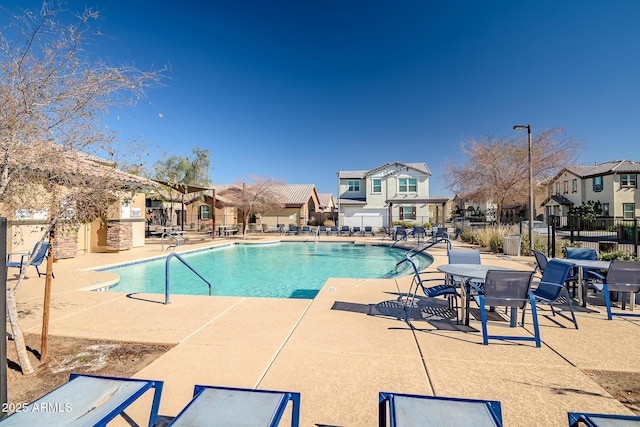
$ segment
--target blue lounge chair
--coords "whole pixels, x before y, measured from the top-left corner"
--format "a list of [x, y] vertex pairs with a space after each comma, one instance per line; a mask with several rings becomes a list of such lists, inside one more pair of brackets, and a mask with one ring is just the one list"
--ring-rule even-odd
[[578, 427], [582, 426], [593, 427], [620, 427], [624, 426], [628, 427], [635, 426], [640, 426], [640, 416], [606, 414], [605, 414], [568, 412], [568, 421], [570, 427]]
[[318, 234], [323, 233], [327, 235], [329, 235], [329, 232], [326, 227], [327, 226], [321, 225], [319, 226], [318, 227]]
[[285, 235], [298, 235], [299, 233], [299, 229], [297, 225], [291, 224], [288, 227], [287, 232], [286, 230]]
[[337, 226], [330, 226], [330, 228], [327, 234], [329, 235], [333, 234], [338, 235], [340, 234], [339, 230]]
[[362, 235], [362, 232], [361, 227], [357, 226], [354, 226], [351, 231], [351, 234], [349, 235]]
[[571, 312], [572, 320], [577, 330], [578, 328], [577, 320], [575, 315], [571, 298], [565, 284], [573, 267], [573, 264], [552, 258], [547, 264], [539, 282], [534, 282], [538, 287], [531, 292], [537, 302], [548, 303], [555, 317], [554, 303], [558, 302], [563, 296]]
[[[387, 420], [390, 427], [401, 426], [461, 427], [472, 426], [502, 426], [502, 416], [501, 405], [499, 401], [416, 395], [379, 392], [379, 427], [387, 426]], [[389, 415], [387, 418], [387, 404], [389, 408]]]
[[277, 426], [287, 406], [288, 402], [292, 400], [292, 408], [291, 427], [299, 426], [300, 393], [263, 390], [245, 389], [196, 385], [194, 389], [194, 396], [187, 406], [167, 425], [170, 426]]
[[610, 292], [620, 292], [624, 294], [621, 296], [622, 302], [622, 310], [625, 310], [626, 300], [626, 293], [630, 294], [631, 302], [640, 290], [640, 262], [636, 261], [616, 261], [611, 263], [603, 283], [603, 290], [604, 294], [608, 320], [612, 320], [612, 315], [640, 317], [640, 313], [620, 312], [613, 313], [611, 307], [611, 297]]
[[[535, 298], [530, 294], [531, 281], [534, 271], [488, 270], [482, 289], [474, 285], [478, 294], [473, 297], [480, 308], [482, 325], [483, 344], [488, 345], [490, 339], [515, 341], [535, 341], [536, 347], [541, 347], [541, 343], [538, 324]], [[522, 322], [524, 326], [524, 312], [527, 302], [531, 305], [534, 329], [534, 336], [521, 336], [489, 335], [488, 328], [487, 307], [507, 307], [511, 309], [511, 327], [516, 327], [517, 309], [523, 310]]]
[[351, 230], [349, 226], [345, 225], [342, 225], [339, 231], [339, 235], [347, 235], [351, 236]]
[[375, 236], [375, 234], [374, 230], [372, 226], [364, 226], [364, 228], [362, 234], [363, 236], [367, 236], [365, 235], [370, 234], [371, 236]]
[[156, 426], [163, 381], [157, 381], [87, 375], [71, 374], [69, 381], [1, 421], [0, 426], [69, 426], [73, 425], [90, 426], [104, 426], [119, 415], [124, 413], [125, 409], [149, 390], [154, 389], [153, 399], [150, 411], [148, 427]]
[[[38, 249], [38, 242], [34, 246], [32, 252], [27, 254], [25, 253], [12, 253], [8, 254], [7, 262], [6, 264], [8, 268], [18, 268], [21, 272], [23, 267], [25, 267], [28, 261], [31, 257], [34, 252]], [[39, 267], [42, 263], [48, 256], [49, 242], [42, 242], [38, 251], [33, 259], [29, 265], [33, 266], [35, 267], [39, 277], [46, 274], [46, 272], [43, 273], [39, 271]], [[12, 261], [11, 258], [14, 255], [20, 255], [20, 261]], [[56, 277], [52, 273], [52, 277]]]
[[310, 226], [302, 226], [301, 230], [300, 231], [300, 235], [304, 235], [305, 234], [311, 235], [313, 234], [312, 230]]

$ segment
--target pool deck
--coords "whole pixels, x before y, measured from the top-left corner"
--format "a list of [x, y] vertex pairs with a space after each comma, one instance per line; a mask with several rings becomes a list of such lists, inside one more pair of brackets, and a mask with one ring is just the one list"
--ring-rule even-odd
[[[108, 293], [81, 290], [114, 282], [113, 273], [89, 271], [93, 268], [163, 255], [159, 244], [112, 254], [88, 254], [55, 263], [49, 331], [52, 335], [110, 340], [176, 344], [176, 346], [134, 376], [165, 381], [159, 415], [173, 417], [189, 402], [195, 384], [293, 391], [301, 392], [301, 426], [377, 426], [378, 391], [497, 400], [501, 401], [505, 426], [566, 426], [568, 411], [633, 414], [585, 374], [583, 370], [608, 370], [640, 373], [640, 318], [615, 318], [608, 322], [602, 301], [590, 296], [588, 308], [575, 307], [580, 330], [574, 329], [570, 319], [552, 315], [547, 305], [538, 305], [543, 348], [535, 348], [534, 343], [495, 342], [483, 347], [479, 321], [472, 316], [469, 330], [448, 321], [414, 320], [415, 331], [393, 316], [369, 315], [370, 306], [394, 300], [409, 287], [410, 277], [398, 279], [330, 279], [313, 300], [171, 295], [171, 304], [163, 305], [164, 295]], [[30, 276], [18, 293], [22, 324], [26, 333], [40, 333], [44, 282], [30, 266]], [[482, 253], [482, 263], [532, 270], [534, 257], [510, 257], [500, 254]], [[507, 329], [508, 321], [494, 326], [494, 332], [531, 335], [531, 318], [527, 316], [526, 328]], [[440, 245], [427, 251], [434, 256], [434, 266], [446, 262], [446, 246]], [[179, 247], [178, 252], [242, 239], [232, 238]], [[266, 239], [302, 240], [306, 238], [264, 235]], [[377, 237], [356, 240], [374, 243], [391, 242]], [[143, 409], [134, 405], [129, 416], [141, 416]], [[321, 237], [321, 241], [354, 239]], [[467, 246], [454, 241], [454, 248]]]

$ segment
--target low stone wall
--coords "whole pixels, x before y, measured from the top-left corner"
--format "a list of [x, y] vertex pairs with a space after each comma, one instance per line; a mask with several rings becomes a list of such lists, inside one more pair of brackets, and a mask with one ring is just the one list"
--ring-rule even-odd
[[115, 252], [132, 249], [132, 222], [122, 222], [118, 220], [109, 220], [107, 226], [107, 252]]

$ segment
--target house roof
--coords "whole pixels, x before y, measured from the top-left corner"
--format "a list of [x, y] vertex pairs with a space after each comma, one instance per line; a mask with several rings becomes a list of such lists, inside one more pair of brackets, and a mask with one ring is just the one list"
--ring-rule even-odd
[[547, 198], [541, 205], [541, 206], [545, 206], [546, 205], [551, 201], [553, 201], [559, 205], [572, 206], [575, 204], [572, 201], [562, 195], [556, 194]]
[[152, 180], [117, 169], [114, 163], [102, 158], [49, 141], [45, 141], [40, 144], [42, 148], [41, 152], [26, 153], [25, 155], [30, 157], [31, 162], [28, 166], [29, 172], [46, 176], [51, 172], [47, 167], [47, 162], [39, 158], [43, 156], [57, 163], [57, 167], [63, 167], [66, 171], [66, 175], [57, 177], [64, 184], [84, 185], [84, 178], [88, 177], [102, 179], [110, 179], [124, 190], [157, 188], [158, 184]]
[[326, 207], [333, 205], [333, 198], [332, 193], [318, 193], [318, 197], [320, 205]]
[[431, 176], [431, 172], [425, 163], [412, 163], [390, 162], [369, 170], [361, 170], [339, 171], [337, 176], [341, 179], [361, 179], [375, 174], [386, 169], [394, 167], [412, 169], [420, 173]]
[[275, 191], [280, 192], [283, 196], [283, 202], [287, 205], [301, 205], [307, 202], [313, 193], [315, 193], [315, 186], [312, 184], [275, 184], [273, 187]]
[[601, 175], [606, 175], [624, 173], [640, 173], [640, 161], [622, 160], [618, 160], [587, 166], [569, 166], [564, 168], [556, 177], [560, 176], [565, 170], [581, 178], [584, 178]]

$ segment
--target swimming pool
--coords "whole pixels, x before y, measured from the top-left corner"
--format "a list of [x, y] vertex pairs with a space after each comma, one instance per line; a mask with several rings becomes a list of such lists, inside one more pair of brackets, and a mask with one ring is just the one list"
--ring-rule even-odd
[[[212, 294], [220, 296], [243, 296], [285, 298], [313, 298], [329, 277], [342, 278], [392, 278], [412, 273], [406, 262], [397, 273], [394, 265], [405, 257], [406, 250], [375, 245], [358, 245], [351, 243], [305, 243], [282, 242], [274, 244], [247, 244], [243, 243], [180, 254], [180, 256], [213, 285]], [[105, 269], [120, 276], [119, 283], [107, 290], [114, 292], [165, 294], [165, 258], [154, 260]], [[208, 295], [209, 289], [205, 283], [178, 260], [170, 261], [171, 294]], [[414, 257], [421, 269], [431, 264], [432, 258], [425, 254], [419, 254]]]

